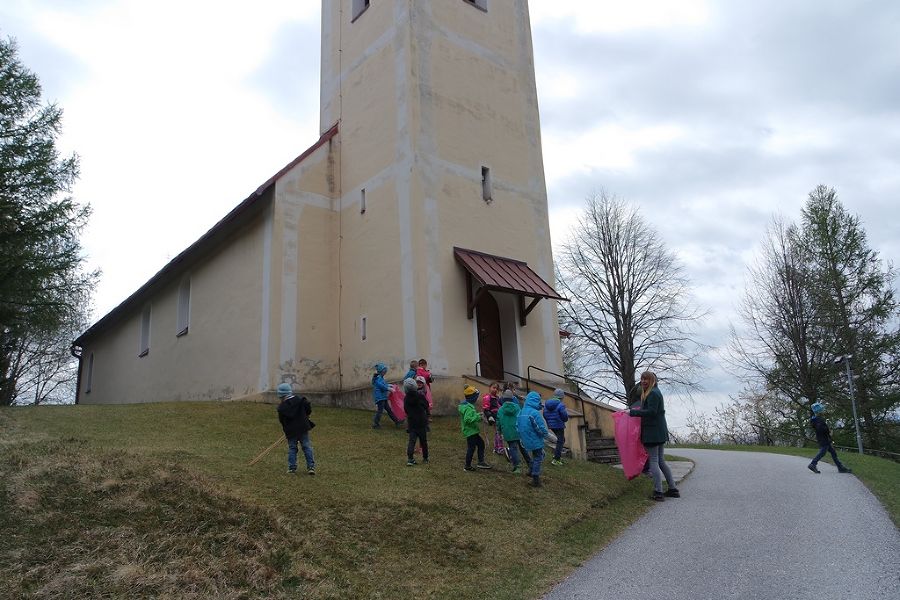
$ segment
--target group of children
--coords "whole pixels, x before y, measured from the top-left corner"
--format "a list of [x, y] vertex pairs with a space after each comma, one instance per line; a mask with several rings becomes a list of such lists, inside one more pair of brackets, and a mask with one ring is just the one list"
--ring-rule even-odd
[[[565, 425], [569, 418], [563, 399], [564, 391], [558, 388], [545, 405], [537, 392], [531, 391], [525, 396], [523, 406], [513, 384], [508, 384], [502, 395], [500, 382], [493, 382], [484, 396], [469, 384], [463, 390], [464, 400], [459, 406], [461, 429], [467, 445], [464, 471], [493, 468], [485, 460], [485, 442], [481, 435], [482, 422], [494, 429], [493, 450], [510, 461], [513, 473], [522, 473], [521, 462], [525, 462], [534, 487], [541, 487], [541, 469], [544, 458], [545, 439], [556, 444], [551, 465], [562, 465]], [[398, 418], [388, 402], [393, 387], [384, 379], [388, 369], [383, 363], [377, 362], [372, 380], [373, 399], [376, 406], [372, 427], [379, 430], [383, 412], [399, 427], [406, 423], [408, 435], [407, 450], [407, 466], [417, 465], [414, 456], [417, 444], [421, 450], [423, 463], [429, 463], [427, 434], [430, 430], [432, 400], [430, 387], [433, 380], [425, 358], [412, 362], [402, 382], [404, 419]], [[308, 432], [316, 425], [309, 419], [312, 407], [306, 398], [293, 395], [291, 384], [283, 383], [276, 388], [279, 399], [278, 414], [288, 445], [288, 473], [296, 473], [298, 446], [303, 449], [309, 475], [315, 475], [315, 464]], [[477, 461], [474, 467], [471, 462], [477, 453]]]
[[[531, 476], [533, 486], [541, 487], [541, 469], [544, 458], [544, 445], [546, 439], [556, 444], [552, 465], [562, 465], [561, 457], [564, 441], [564, 429], [568, 414], [562, 401], [564, 393], [561, 389], [555, 390], [553, 398], [544, 407], [540, 394], [532, 390], [524, 397], [524, 405], [520, 406], [519, 399], [511, 385], [500, 395], [500, 383], [494, 381], [489, 388], [489, 392], [482, 397], [479, 391], [470, 385], [465, 386], [463, 393], [465, 399], [458, 408], [462, 433], [467, 443], [464, 471], [493, 468], [485, 460], [485, 442], [481, 436], [481, 425], [483, 421], [494, 428], [494, 452], [505, 456], [511, 461], [513, 473], [521, 473], [521, 459], [527, 463], [527, 474]], [[481, 399], [481, 413], [475, 408]], [[473, 468], [472, 460], [477, 453], [477, 462]]]
[[[462, 433], [467, 443], [464, 471], [493, 468], [485, 460], [485, 441], [480, 434], [483, 422], [494, 429], [493, 451], [506, 457], [512, 465], [512, 473], [522, 473], [521, 462], [525, 461], [534, 486], [542, 486], [540, 478], [545, 438], [556, 444], [551, 464], [562, 465], [562, 453], [565, 440], [565, 425], [569, 418], [565, 405], [562, 401], [565, 392], [558, 388], [545, 407], [538, 392], [530, 392], [524, 397], [524, 407], [511, 383], [501, 394], [501, 383], [493, 382], [484, 396], [470, 384], [464, 387], [464, 400], [458, 408]], [[403, 407], [409, 436], [407, 446], [407, 466], [415, 466], [416, 443], [421, 448], [423, 463], [428, 463], [428, 435], [432, 404], [430, 387], [432, 380], [427, 361], [423, 359], [410, 361], [410, 367], [403, 380]], [[391, 410], [389, 399], [392, 389], [385, 379], [387, 368], [383, 363], [377, 363], [372, 379], [373, 398], [376, 408], [372, 428], [379, 429], [381, 416], [385, 412], [398, 428], [405, 422]], [[472, 464], [477, 455], [477, 463]]]

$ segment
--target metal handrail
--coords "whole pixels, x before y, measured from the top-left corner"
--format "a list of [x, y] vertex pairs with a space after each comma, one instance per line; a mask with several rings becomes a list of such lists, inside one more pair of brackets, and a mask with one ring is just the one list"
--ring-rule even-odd
[[[530, 371], [532, 368], [538, 371], [559, 377], [565, 380], [569, 380], [581, 385], [594, 386], [598, 388], [604, 388], [600, 384], [595, 381], [583, 378], [572, 376], [568, 376], [550, 371], [533, 365], [528, 365], [528, 376], [530, 379]], [[614, 397], [611, 399], [624, 404], [627, 408], [628, 403], [620, 399]]]
[[[563, 379], [563, 380], [570, 379], [563, 375], [537, 367], [533, 365], [529, 365], [527, 368], [527, 375], [526, 381], [530, 381], [530, 371], [533, 367], [536, 370], [559, 377]], [[585, 426], [589, 428], [588, 424], [587, 413], [584, 408], [584, 400], [579, 392], [577, 396], [580, 403], [581, 408], [581, 412], [584, 420]]]

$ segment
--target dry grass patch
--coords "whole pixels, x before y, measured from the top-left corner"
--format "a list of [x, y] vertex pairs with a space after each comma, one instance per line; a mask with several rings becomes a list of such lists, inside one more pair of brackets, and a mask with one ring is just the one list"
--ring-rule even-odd
[[[620, 470], [572, 460], [564, 468], [546, 465], [545, 489], [530, 489], [526, 477], [512, 475], [504, 459], [493, 456], [494, 471], [469, 473], [462, 470], [465, 447], [456, 419], [436, 419], [431, 430], [431, 465], [405, 466], [406, 434], [398, 429], [370, 430], [370, 412], [316, 408], [313, 436], [318, 475], [286, 475], [285, 448], [278, 448], [251, 469], [246, 464], [279, 434], [273, 406], [235, 403], [176, 404], [172, 405], [50, 407], [1, 411], [17, 430], [0, 459], [0, 577], [20, 594], [46, 598], [78, 597], [267, 598], [466, 598], [519, 599], [537, 597], [649, 508], [649, 481], [626, 482]], [[12, 495], [31, 498], [32, 510], [22, 509]]]

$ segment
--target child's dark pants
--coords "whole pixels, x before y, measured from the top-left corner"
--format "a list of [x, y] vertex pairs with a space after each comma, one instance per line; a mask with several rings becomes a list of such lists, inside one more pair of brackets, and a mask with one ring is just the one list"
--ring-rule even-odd
[[477, 456], [479, 464], [484, 462], [484, 456], [485, 444], [480, 434], [474, 434], [467, 437], [467, 449], [465, 461], [465, 465], [470, 468], [473, 456], [477, 448]]
[[423, 459], [427, 461], [429, 456], [428, 451], [427, 432], [423, 431], [416, 431], [410, 430], [408, 439], [407, 452], [408, 460], [413, 460], [413, 454], [415, 449], [416, 441], [418, 440], [422, 450]]

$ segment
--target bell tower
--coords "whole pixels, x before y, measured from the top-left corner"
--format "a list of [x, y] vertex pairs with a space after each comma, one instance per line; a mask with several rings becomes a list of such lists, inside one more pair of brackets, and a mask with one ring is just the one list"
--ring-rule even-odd
[[513, 284], [490, 282], [463, 268], [454, 247], [520, 262], [552, 287], [553, 269], [528, 6], [526, 0], [323, 0], [320, 129], [324, 132], [338, 123], [339, 152], [334, 166], [337, 231], [338, 309], [342, 390], [367, 384], [375, 360], [388, 364], [394, 374], [413, 358], [426, 357], [435, 377], [455, 380], [463, 374], [473, 374], [485, 360], [486, 328], [479, 324], [480, 304], [488, 293], [496, 306], [495, 351], [500, 353], [500, 373], [524, 374], [528, 364], [562, 372], [556, 308], [552, 295], [524, 299]]

